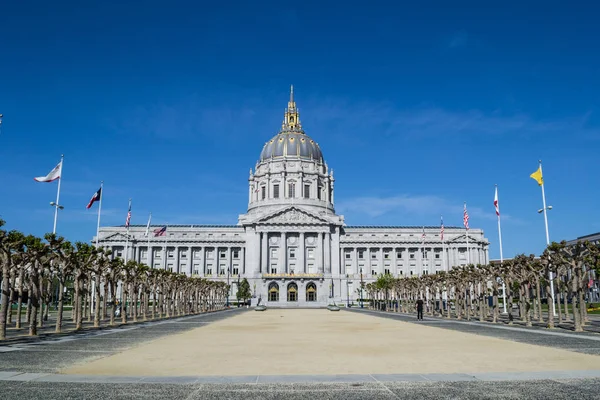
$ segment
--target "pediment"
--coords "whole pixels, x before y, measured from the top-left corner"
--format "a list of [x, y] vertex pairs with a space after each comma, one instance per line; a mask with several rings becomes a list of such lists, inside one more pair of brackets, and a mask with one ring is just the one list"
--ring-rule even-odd
[[125, 241], [127, 240], [127, 236], [125, 234], [118, 232], [110, 234], [108, 236], [104, 237], [100, 237], [100, 240], [105, 241]]
[[256, 222], [260, 224], [306, 224], [315, 225], [328, 224], [331, 222], [326, 219], [304, 210], [295, 207], [291, 207], [286, 209], [278, 211], [269, 215], [265, 216]]

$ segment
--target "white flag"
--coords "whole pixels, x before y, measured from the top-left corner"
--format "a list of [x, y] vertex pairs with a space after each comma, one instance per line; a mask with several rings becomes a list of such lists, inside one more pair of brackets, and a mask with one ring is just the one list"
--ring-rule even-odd
[[150, 213], [148, 221], [147, 226], [145, 233], [145, 237], [148, 237], [149, 233], [150, 226], [151, 222], [151, 216], [152, 214]]
[[40, 177], [35, 177], [34, 180], [38, 182], [51, 182], [55, 180], [60, 178], [62, 173], [62, 159], [57, 166], [52, 170], [50, 172], [48, 175]]

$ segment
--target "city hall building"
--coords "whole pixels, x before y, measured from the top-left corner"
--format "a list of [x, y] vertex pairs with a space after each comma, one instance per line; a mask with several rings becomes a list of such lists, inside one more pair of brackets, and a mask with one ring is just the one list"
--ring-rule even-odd
[[99, 228], [99, 245], [113, 250], [113, 256], [135, 260], [152, 267], [230, 283], [232, 300], [235, 295], [239, 281], [247, 277], [253, 296], [253, 305], [260, 299], [264, 305], [277, 307], [318, 307], [333, 303], [352, 302], [359, 298], [361, 282], [374, 282], [379, 274], [389, 273], [397, 277], [430, 274], [466, 263], [488, 263], [488, 243], [481, 229], [469, 229], [467, 245], [466, 229], [446, 226], [442, 243], [439, 226], [350, 226], [345, 224], [344, 216], [336, 214], [334, 206], [334, 172], [326, 163], [318, 143], [304, 132], [292, 90], [280, 132], [265, 143], [255, 168], [250, 170], [248, 182], [248, 210], [238, 218], [238, 225], [169, 225], [165, 236], [153, 237], [151, 228], [149, 237], [145, 236], [146, 225], [131, 225], [128, 240], [125, 226]]

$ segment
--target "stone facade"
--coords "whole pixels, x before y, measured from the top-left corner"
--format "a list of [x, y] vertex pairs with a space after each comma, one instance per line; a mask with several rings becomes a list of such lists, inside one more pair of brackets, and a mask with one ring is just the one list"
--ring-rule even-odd
[[113, 250], [113, 256], [136, 260], [155, 268], [169, 269], [174, 272], [229, 282], [233, 300], [240, 279], [247, 278], [252, 291], [254, 305], [260, 299], [269, 306], [292, 307], [318, 307], [333, 303], [355, 302], [360, 292], [360, 282], [369, 283], [385, 272], [397, 276], [415, 276], [444, 270], [456, 265], [488, 262], [488, 242], [481, 229], [470, 229], [468, 233], [468, 254], [465, 228], [445, 227], [443, 243], [440, 237], [440, 227], [409, 227], [345, 226], [344, 217], [334, 212], [334, 172], [325, 164], [319, 145], [304, 133], [292, 91], [280, 133], [265, 144], [259, 160], [249, 175], [248, 211], [239, 216], [238, 225], [176, 225], [167, 227], [166, 236], [145, 236], [146, 226], [132, 225], [128, 230], [124, 227], [100, 227], [99, 245]]

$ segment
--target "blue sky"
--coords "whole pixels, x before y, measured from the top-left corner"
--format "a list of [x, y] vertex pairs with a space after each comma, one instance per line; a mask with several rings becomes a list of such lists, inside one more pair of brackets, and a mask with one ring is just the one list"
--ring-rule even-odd
[[597, 177], [600, 145], [600, 65], [598, 7], [589, 2], [507, 2], [482, 6], [481, 2], [423, 2], [403, 6], [392, 2], [265, 2], [225, 2], [202, 6], [197, 2], [110, 2], [54, 2], [29, 1], [4, 3], [0, 19], [0, 111], [4, 116], [0, 138], [0, 214], [10, 228], [39, 235], [52, 230], [53, 209], [47, 204], [56, 197], [56, 184], [35, 183], [31, 178], [48, 173], [65, 153], [58, 233], [72, 240], [90, 240], [95, 232], [96, 212], [84, 207], [104, 179], [103, 225], [124, 224], [129, 197], [133, 199], [133, 224], [145, 224], [150, 210], [155, 223], [234, 224], [247, 207], [247, 178], [265, 142], [278, 132], [292, 82], [306, 132], [319, 143], [336, 179], [336, 208], [349, 225], [438, 225], [441, 213], [447, 225], [461, 225], [463, 200], [468, 202], [471, 226], [484, 229], [491, 243], [491, 257], [499, 256], [493, 200], [494, 184], [499, 184], [505, 256], [540, 252], [545, 244], [540, 188], [529, 176], [543, 159], [551, 239], [569, 239], [600, 230]]

